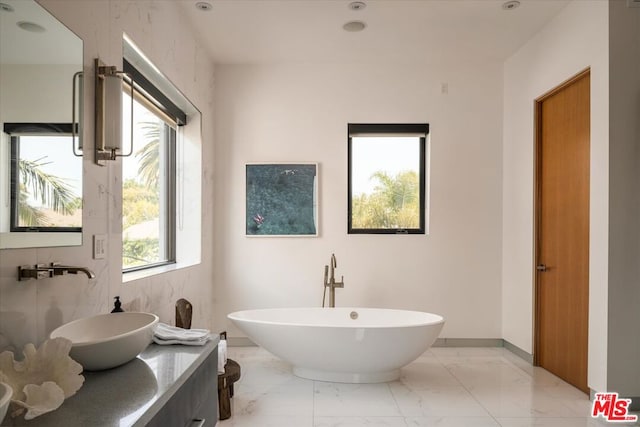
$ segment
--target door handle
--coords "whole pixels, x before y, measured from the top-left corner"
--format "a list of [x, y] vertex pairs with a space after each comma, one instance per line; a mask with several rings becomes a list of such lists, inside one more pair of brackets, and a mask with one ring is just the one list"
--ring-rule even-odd
[[540, 272], [544, 272], [548, 271], [548, 269], [546, 265], [544, 264], [540, 264], [536, 266], [536, 270]]

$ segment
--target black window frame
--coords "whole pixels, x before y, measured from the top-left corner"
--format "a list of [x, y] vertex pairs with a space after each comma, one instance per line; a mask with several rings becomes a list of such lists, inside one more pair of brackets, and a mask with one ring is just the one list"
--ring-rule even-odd
[[[383, 123], [381, 124], [349, 123], [347, 131], [348, 143], [348, 214], [347, 222], [348, 224], [348, 234], [392, 234], [396, 235], [417, 234], [426, 234], [426, 163], [427, 141], [429, 134], [429, 123]], [[420, 223], [419, 228], [354, 228], [352, 222], [352, 163], [353, 159], [352, 148], [352, 136], [356, 136], [360, 134], [387, 136], [413, 134], [420, 135], [419, 144], [419, 198], [420, 196], [419, 207]]]
[[59, 135], [72, 137], [75, 125], [75, 133], [77, 136], [78, 130], [78, 125], [69, 123], [45, 123], [39, 122], [35, 123], [21, 122], [19, 123], [5, 123], [3, 127], [4, 133], [8, 134], [10, 138], [10, 216], [9, 231], [13, 233], [32, 232], [64, 233], [75, 232], [82, 232], [82, 227], [42, 226], [22, 226], [18, 225], [19, 219], [19, 188], [20, 178], [19, 173], [20, 145], [20, 135]]
[[173, 264], [177, 262], [176, 234], [177, 222], [176, 202], [177, 194], [177, 128], [187, 124], [187, 114], [169, 100], [169, 98], [128, 61], [123, 58], [124, 70], [128, 75], [127, 84], [131, 85], [133, 82], [134, 91], [148, 101], [163, 114], [175, 122], [176, 129], [165, 123], [165, 128], [171, 129], [167, 134], [166, 147], [168, 181], [167, 185], [168, 197], [164, 214], [168, 218], [166, 230], [167, 252], [167, 260], [136, 266], [122, 268], [122, 274], [151, 269], [161, 266]]

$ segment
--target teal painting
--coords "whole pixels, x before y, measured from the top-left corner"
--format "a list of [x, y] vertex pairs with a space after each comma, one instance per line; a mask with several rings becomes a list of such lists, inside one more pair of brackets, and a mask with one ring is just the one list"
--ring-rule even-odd
[[318, 167], [316, 163], [275, 163], [271, 164], [246, 164], [246, 236], [318, 236], [317, 215], [317, 201]]

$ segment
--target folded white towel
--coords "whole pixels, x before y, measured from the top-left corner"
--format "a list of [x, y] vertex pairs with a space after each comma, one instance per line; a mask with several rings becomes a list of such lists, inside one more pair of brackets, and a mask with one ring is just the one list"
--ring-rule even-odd
[[209, 336], [201, 340], [175, 340], [177, 339], [169, 340], [164, 340], [154, 336], [153, 340], [156, 344], [163, 345], [174, 345], [178, 344], [181, 345], [200, 346], [205, 345], [209, 339]]
[[204, 338], [208, 338], [210, 331], [206, 329], [185, 329], [168, 325], [163, 323], [157, 323], [154, 329], [154, 336], [162, 340], [175, 340], [188, 341], [195, 340], [193, 341], [201, 340]]
[[153, 340], [156, 344], [165, 345], [171, 345], [176, 344], [202, 346], [210, 339], [209, 330], [203, 329], [185, 329], [172, 326], [162, 323], [158, 323], [154, 328], [154, 333]]
[[218, 374], [224, 374], [225, 372], [225, 366], [227, 362], [227, 341], [221, 339], [218, 344]]

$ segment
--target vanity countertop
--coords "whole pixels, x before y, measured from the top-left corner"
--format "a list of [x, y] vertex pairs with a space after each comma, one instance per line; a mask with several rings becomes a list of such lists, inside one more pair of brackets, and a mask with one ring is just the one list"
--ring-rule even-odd
[[97, 426], [106, 427], [145, 426], [194, 372], [210, 355], [215, 349], [220, 339], [215, 334], [205, 346], [195, 346], [173, 345], [163, 346], [152, 344], [135, 359], [119, 367], [99, 372], [84, 372], [85, 382], [75, 395], [66, 400], [60, 408], [29, 421], [20, 418], [12, 419], [7, 415], [2, 426], [64, 427], [77, 426]]

